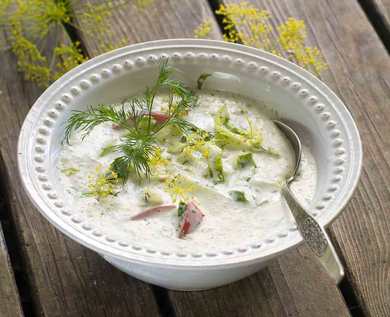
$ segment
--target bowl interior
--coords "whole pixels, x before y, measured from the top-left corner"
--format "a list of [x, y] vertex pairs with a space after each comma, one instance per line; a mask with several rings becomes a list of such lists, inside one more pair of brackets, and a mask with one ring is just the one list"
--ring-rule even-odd
[[[213, 65], [189, 64], [171, 61], [171, 65], [177, 68], [176, 77], [185, 82], [188, 87], [196, 87], [196, 80], [202, 73], [217, 73], [217, 75], [208, 79], [204, 86], [205, 89], [217, 90], [236, 93], [254, 100], [260, 105], [265, 105], [276, 112], [278, 117], [288, 120], [293, 127], [298, 131], [303, 143], [309, 147], [317, 161], [318, 175], [317, 186], [313, 203], [313, 207], [324, 192], [325, 181], [329, 174], [331, 161], [327, 159], [333, 155], [333, 149], [323, 129], [319, 124], [315, 112], [310, 112], [308, 107], [302, 104], [302, 99], [296, 97], [294, 91], [286, 91], [283, 86], [274, 84], [265, 78], [259, 77], [258, 73], [243, 72], [238, 74], [232, 69], [226, 69], [226, 65], [220, 64]], [[158, 74], [158, 64], [153, 64], [131, 73], [124, 72], [106, 81], [102, 82], [92, 90], [88, 90], [78, 97], [76, 102], [72, 103], [66, 110], [53, 131], [51, 142], [50, 161], [52, 177], [56, 177], [55, 173], [62, 140], [64, 132], [64, 125], [72, 110], [79, 110], [84, 109], [88, 106], [104, 103], [109, 104], [120, 102], [125, 98], [140, 92], [152, 84]], [[312, 211], [315, 216], [320, 212]]]

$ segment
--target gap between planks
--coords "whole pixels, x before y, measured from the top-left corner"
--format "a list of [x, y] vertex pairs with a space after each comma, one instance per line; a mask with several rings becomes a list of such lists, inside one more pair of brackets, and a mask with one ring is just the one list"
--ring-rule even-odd
[[365, 14], [381, 40], [386, 49], [389, 54], [390, 52], [390, 0], [357, 0]]
[[[0, 316], [9, 317], [23, 317], [23, 312], [20, 292], [20, 288], [17, 284], [15, 265], [11, 261], [11, 255], [10, 253], [11, 249], [5, 239], [7, 235], [7, 217], [5, 196], [3, 190], [1, 182], [0, 185], [0, 260]], [[2, 174], [1, 172], [2, 166], [2, 161], [0, 156], [0, 182]]]

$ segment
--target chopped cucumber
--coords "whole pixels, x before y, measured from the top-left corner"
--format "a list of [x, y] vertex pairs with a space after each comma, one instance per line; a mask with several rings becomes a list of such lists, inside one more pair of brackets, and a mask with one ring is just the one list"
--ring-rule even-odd
[[163, 203], [163, 199], [161, 195], [156, 189], [150, 188], [146, 188], [143, 193], [143, 195], [142, 197], [144, 202], [149, 205], [160, 205]]

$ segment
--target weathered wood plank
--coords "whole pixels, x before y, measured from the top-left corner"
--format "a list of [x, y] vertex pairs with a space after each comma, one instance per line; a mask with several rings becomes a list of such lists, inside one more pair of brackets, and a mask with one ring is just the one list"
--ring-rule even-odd
[[15, 282], [13, 272], [10, 261], [6, 245], [4, 239], [3, 232], [0, 224], [0, 316], [9, 317], [14, 317], [23, 316], [20, 300], [17, 288]]
[[0, 86], [1, 96], [0, 111], [2, 115], [2, 122], [0, 126], [0, 152], [6, 169], [0, 179], [8, 189], [8, 202], [20, 244], [20, 251], [26, 264], [25, 273], [30, 282], [32, 295], [35, 306], [35, 314], [41, 316], [158, 316], [158, 311], [151, 288], [147, 285], [129, 277], [115, 269], [94, 252], [90, 251], [69, 239], [65, 237], [46, 221], [32, 205], [23, 191], [18, 175], [16, 163], [16, 147], [19, 130], [25, 116], [34, 101], [42, 91], [30, 83], [26, 83], [16, 71], [16, 65], [14, 57], [10, 52], [5, 52], [0, 55]]
[[[172, 38], [194, 37], [194, 29], [200, 25], [200, 23], [206, 20], [210, 20], [213, 25], [212, 30], [209, 35], [212, 38], [218, 38], [219, 34], [217, 25], [206, 1], [204, 0], [199, 1], [183, 0], [179, 1], [173, 0], [166, 0], [162, 1], [152, 0], [149, 5], [142, 7], [136, 4], [140, 1], [129, 0], [118, 1], [113, 1], [115, 7], [111, 9], [112, 13], [107, 20], [107, 23], [110, 27], [110, 33], [107, 37], [111, 44], [123, 43], [124, 45], [153, 40]], [[102, 53], [102, 43], [97, 42], [95, 36], [89, 32], [83, 32], [86, 26], [86, 19], [78, 19], [76, 15], [76, 21], [79, 27], [81, 37], [90, 55], [94, 56]], [[104, 4], [104, 1], [98, 0], [89, 1], [84, 0], [80, 1], [72, 1], [74, 11], [81, 13], [85, 10], [87, 3]]]
[[349, 316], [349, 312], [337, 288], [304, 245], [297, 250], [293, 250], [279, 259], [272, 261], [267, 268], [250, 277], [227, 286], [207, 291], [193, 293], [171, 292], [170, 297], [178, 316], [283, 316]]
[[[257, 316], [261, 315], [268, 316], [320, 316], [329, 313], [337, 314], [341, 316], [348, 316], [348, 311], [337, 288], [327, 276], [323, 275], [320, 269], [312, 257], [301, 256], [298, 252], [294, 252], [279, 263], [275, 261], [271, 267], [248, 279], [219, 289], [203, 292], [169, 292], [169, 297], [178, 316], [200, 316], [204, 315], [221, 316]], [[125, 36], [129, 43], [173, 37], [193, 37], [193, 31], [201, 22], [209, 19], [214, 21], [206, 1], [180, 1], [170, 0], [156, 2], [145, 10], [140, 10], [132, 4], [127, 4], [114, 9], [112, 19], [117, 23], [111, 23], [113, 32], [118, 41]], [[93, 56], [100, 52], [91, 35], [80, 32], [89, 54]], [[213, 21], [214, 27], [208, 38], [221, 39], [221, 35]], [[314, 291], [320, 279], [325, 289]], [[288, 261], [294, 262], [294, 268], [290, 268]], [[78, 8], [82, 8], [83, 3], [77, 1]], [[145, 27], [145, 19], [150, 26], [150, 30]], [[82, 31], [82, 19], [79, 23]], [[307, 301], [309, 306], [303, 299]]]
[[[304, 19], [308, 27], [309, 41], [319, 47], [329, 65], [329, 71], [324, 73], [322, 77], [347, 104], [358, 124], [364, 144], [364, 166], [360, 184], [353, 198], [341, 217], [334, 222], [331, 229], [340, 246], [347, 267], [347, 276], [356, 292], [362, 306], [367, 315], [378, 316], [390, 316], [390, 219], [388, 212], [390, 205], [390, 127], [388, 123], [390, 119], [390, 110], [388, 103], [390, 96], [390, 62], [386, 52], [375, 32], [356, 1], [352, 0], [305, 1], [301, 0], [252, 0], [256, 5], [271, 12], [277, 21], [283, 21], [289, 16]], [[230, 3], [238, 1], [225, 0]]]
[[349, 311], [339, 290], [332, 280], [322, 268], [320, 264], [304, 244], [296, 250], [291, 252], [274, 261], [270, 266], [269, 270], [274, 281], [280, 297], [284, 299], [285, 307], [294, 307], [295, 314], [286, 314], [290, 316], [350, 316]]

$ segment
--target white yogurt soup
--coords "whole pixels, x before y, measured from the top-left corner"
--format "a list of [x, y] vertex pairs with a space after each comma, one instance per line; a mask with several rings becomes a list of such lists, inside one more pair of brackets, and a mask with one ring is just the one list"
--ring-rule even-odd
[[[133, 245], [138, 245], [168, 252], [204, 253], [237, 248], [259, 242], [290, 226], [293, 220], [279, 192], [280, 186], [295, 164], [294, 153], [288, 141], [270, 119], [276, 116], [268, 107], [245, 97], [224, 92], [202, 90], [190, 91], [176, 81], [169, 82], [171, 72], [164, 77], [164, 64], [155, 85], [136, 99], [130, 98], [122, 104], [94, 106], [85, 111], [73, 113], [67, 125], [68, 144], [65, 142], [58, 160], [58, 173], [67, 203], [75, 213], [79, 214], [104, 233]], [[316, 188], [316, 163], [309, 149], [305, 147], [300, 173], [292, 187], [302, 204], [310, 204]]]

